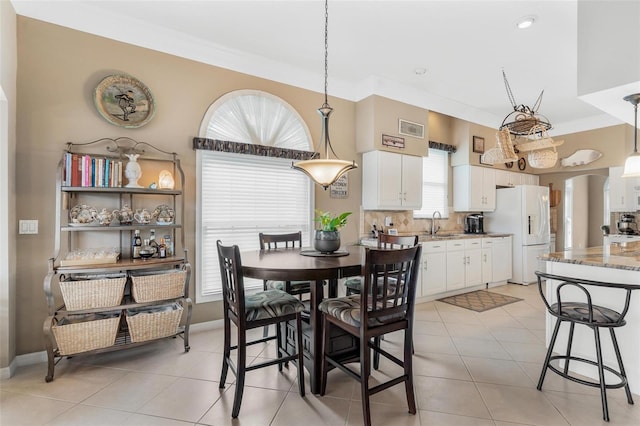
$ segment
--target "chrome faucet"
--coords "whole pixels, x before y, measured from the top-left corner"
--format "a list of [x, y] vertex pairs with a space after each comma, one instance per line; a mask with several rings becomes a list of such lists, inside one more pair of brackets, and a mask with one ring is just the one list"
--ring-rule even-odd
[[436, 210], [433, 214], [432, 217], [431, 235], [434, 236], [440, 229], [440, 225], [436, 226], [436, 214], [438, 218], [438, 219], [442, 219], [441, 214], [440, 212]]

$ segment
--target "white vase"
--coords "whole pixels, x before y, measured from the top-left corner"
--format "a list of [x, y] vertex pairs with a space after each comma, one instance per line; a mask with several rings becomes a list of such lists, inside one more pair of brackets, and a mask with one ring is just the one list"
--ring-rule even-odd
[[138, 154], [124, 154], [129, 160], [126, 165], [125, 170], [125, 176], [129, 182], [124, 186], [127, 188], [141, 188], [142, 186], [138, 184], [138, 181], [142, 175], [142, 171], [140, 166], [137, 162]]

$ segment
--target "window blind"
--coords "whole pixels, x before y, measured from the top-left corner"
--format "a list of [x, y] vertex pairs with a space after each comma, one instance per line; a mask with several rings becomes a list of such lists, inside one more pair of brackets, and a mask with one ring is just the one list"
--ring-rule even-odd
[[[217, 255], [216, 240], [221, 240], [224, 245], [238, 245], [241, 252], [259, 249], [258, 233], [284, 233], [302, 231], [303, 245], [310, 245], [313, 216], [313, 188], [307, 176], [291, 169], [291, 160], [285, 159], [211, 151], [197, 150], [197, 210], [196, 249], [198, 258], [196, 276], [197, 303], [221, 299], [221, 280]], [[245, 289], [262, 289], [262, 280], [245, 278]]]
[[434, 149], [429, 149], [429, 157], [423, 157], [423, 175], [422, 198], [422, 209], [414, 211], [414, 217], [419, 218], [431, 218], [433, 214], [436, 210], [440, 212], [443, 218], [448, 217], [449, 213], [448, 187], [449, 167], [448, 163], [449, 159], [446, 151]]

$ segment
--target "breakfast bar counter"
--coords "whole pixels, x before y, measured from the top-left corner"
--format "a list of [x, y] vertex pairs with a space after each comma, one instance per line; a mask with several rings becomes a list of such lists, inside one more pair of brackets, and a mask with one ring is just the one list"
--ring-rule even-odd
[[[546, 272], [550, 274], [580, 278], [609, 283], [630, 284], [637, 285], [640, 290], [640, 242], [605, 244], [601, 246], [551, 253], [542, 257], [546, 264]], [[629, 311], [626, 317], [627, 325], [616, 330], [617, 336], [631, 391], [636, 394], [640, 394], [640, 291], [632, 291]], [[601, 288], [589, 288], [594, 304], [612, 308], [620, 312], [624, 304], [625, 291], [614, 287]], [[575, 327], [572, 354], [595, 361], [593, 331], [586, 327]], [[617, 362], [608, 334], [602, 336], [603, 357], [605, 365], [617, 367]], [[571, 370], [592, 378], [597, 378], [597, 370], [579, 363], [570, 363]], [[565, 351], [568, 337], [568, 329], [562, 326], [555, 347], [557, 351]], [[550, 303], [556, 303], [555, 290], [559, 283], [558, 281], [547, 282], [545, 293]], [[546, 342], [548, 346], [556, 319], [547, 312], [546, 319]], [[578, 292], [571, 294], [575, 301], [584, 301], [584, 296]]]

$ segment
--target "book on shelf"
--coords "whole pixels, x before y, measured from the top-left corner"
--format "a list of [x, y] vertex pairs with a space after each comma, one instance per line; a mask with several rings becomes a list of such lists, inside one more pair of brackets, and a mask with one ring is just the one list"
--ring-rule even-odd
[[89, 155], [85, 155], [69, 153], [65, 153], [63, 160], [62, 181], [62, 186], [79, 187], [122, 187], [122, 160], [105, 157], [93, 157]]

